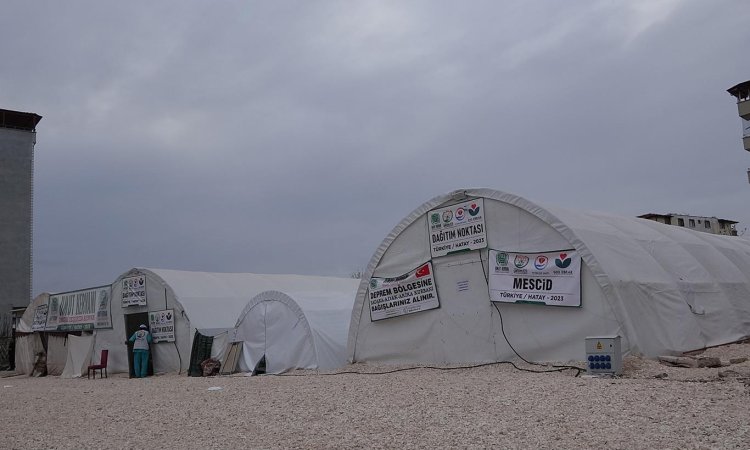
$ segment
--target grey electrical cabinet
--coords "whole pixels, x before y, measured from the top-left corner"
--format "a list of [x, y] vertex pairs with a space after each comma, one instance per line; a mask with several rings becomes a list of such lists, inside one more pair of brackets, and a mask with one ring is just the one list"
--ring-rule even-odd
[[622, 370], [621, 336], [594, 336], [585, 338], [586, 361], [587, 365], [587, 372], [591, 374], [620, 374]]

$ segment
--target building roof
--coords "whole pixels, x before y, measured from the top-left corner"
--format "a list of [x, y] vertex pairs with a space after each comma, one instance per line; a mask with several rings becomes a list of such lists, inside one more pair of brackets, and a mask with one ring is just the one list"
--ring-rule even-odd
[[0, 128], [8, 128], [25, 130], [34, 132], [36, 126], [43, 117], [33, 113], [21, 112], [12, 110], [0, 109]]
[[669, 218], [678, 216], [691, 218], [704, 219], [715, 219], [721, 222], [732, 224], [740, 223], [736, 221], [728, 219], [724, 219], [718, 218], [714, 216], [697, 216], [688, 214], [666, 213], [668, 214], [650, 213], [637, 216], [638, 218], [649, 219], [658, 217]]
[[666, 214], [650, 213], [649, 213], [637, 216], [639, 218], [649, 219], [656, 218], [669, 218], [673, 216], [673, 214]]
[[750, 80], [743, 82], [738, 84], [728, 89], [727, 92], [731, 95], [738, 98], [743, 98], [747, 97], [750, 90]]

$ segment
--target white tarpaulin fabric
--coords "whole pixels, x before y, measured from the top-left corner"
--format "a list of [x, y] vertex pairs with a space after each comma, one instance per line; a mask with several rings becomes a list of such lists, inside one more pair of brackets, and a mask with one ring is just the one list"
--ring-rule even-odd
[[67, 336], [55, 335], [49, 335], [47, 338], [47, 374], [49, 375], [58, 376], [62, 374], [67, 361], [67, 345], [68, 341]]
[[21, 335], [16, 338], [15, 351], [15, 363], [16, 371], [23, 374], [30, 375], [32, 374], [38, 353], [45, 353], [40, 335], [36, 332], [31, 334]]
[[70, 334], [67, 338], [67, 354], [65, 367], [61, 375], [62, 378], [77, 378], [82, 376], [87, 371], [87, 367], [90, 365], [91, 357], [94, 345], [94, 336], [90, 334], [86, 334], [79, 336]]
[[294, 369], [331, 369], [347, 364], [346, 345], [352, 308], [360, 280], [328, 277], [311, 277], [310, 284], [297, 291], [288, 290], [283, 292], [277, 290], [262, 292], [251, 300], [240, 315], [236, 327], [236, 339], [243, 342], [243, 353], [239, 363], [239, 370], [251, 372], [261, 358], [266, 356], [266, 373], [279, 373]]
[[[514, 195], [487, 189], [471, 189], [438, 196], [419, 207], [394, 228], [373, 255], [358, 290], [349, 332], [348, 349], [350, 361], [449, 363], [507, 360], [516, 357], [508, 342], [527, 359], [541, 361], [583, 360], [586, 335], [622, 335], [624, 351], [652, 356], [681, 352], [735, 341], [750, 335], [750, 240], [703, 233], [641, 219], [544, 207]], [[573, 248], [581, 258], [581, 306], [564, 308], [539, 305], [490, 302], [488, 280], [489, 250], [520, 253], [542, 253]], [[431, 260], [441, 307], [436, 309], [374, 322], [370, 318], [368, 293], [371, 278], [397, 277]], [[428, 213], [474, 199], [482, 199], [487, 248], [432, 257]]]

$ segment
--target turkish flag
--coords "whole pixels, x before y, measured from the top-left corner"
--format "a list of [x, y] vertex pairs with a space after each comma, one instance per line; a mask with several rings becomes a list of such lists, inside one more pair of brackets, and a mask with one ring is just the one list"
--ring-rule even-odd
[[430, 275], [430, 269], [429, 264], [425, 264], [416, 271], [416, 278], [420, 278], [424, 276]]

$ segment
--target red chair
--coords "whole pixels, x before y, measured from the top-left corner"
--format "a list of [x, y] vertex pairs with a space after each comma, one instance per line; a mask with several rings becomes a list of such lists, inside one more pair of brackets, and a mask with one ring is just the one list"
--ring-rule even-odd
[[100, 378], [102, 378], [102, 374], [107, 378], [107, 370], [108, 350], [106, 349], [101, 350], [100, 364], [93, 364], [88, 366], [87, 374], [87, 378], [91, 378], [89, 377], [92, 370], [94, 374], [94, 380], [96, 376], [96, 370], [100, 370]]

